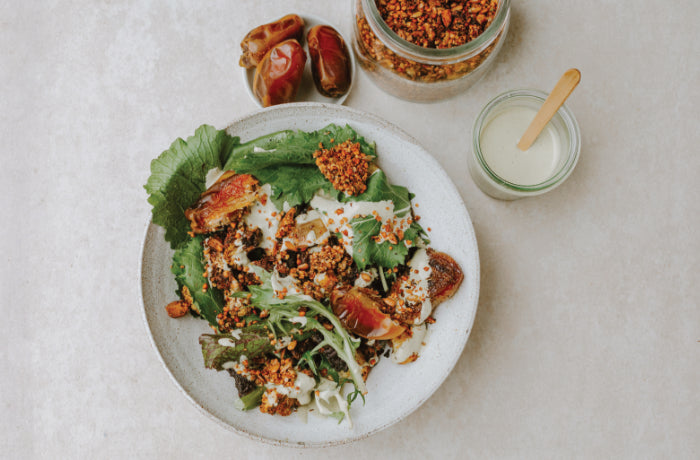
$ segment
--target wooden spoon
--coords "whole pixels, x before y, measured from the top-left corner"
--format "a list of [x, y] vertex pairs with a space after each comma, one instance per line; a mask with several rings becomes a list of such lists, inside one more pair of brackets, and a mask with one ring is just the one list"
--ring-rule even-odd
[[580, 81], [581, 75], [579, 69], [569, 69], [564, 73], [551, 92], [519, 141], [517, 146], [520, 150], [524, 151], [528, 150], [551, 119], [575, 88]]

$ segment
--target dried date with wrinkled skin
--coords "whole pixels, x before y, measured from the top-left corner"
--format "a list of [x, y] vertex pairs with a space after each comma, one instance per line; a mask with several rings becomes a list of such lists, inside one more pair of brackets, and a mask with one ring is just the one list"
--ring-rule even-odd
[[247, 34], [241, 43], [242, 54], [239, 63], [240, 67], [252, 68], [258, 65], [268, 51], [277, 44], [292, 38], [301, 41], [303, 37], [304, 22], [302, 18], [295, 14], [291, 14], [283, 17], [274, 22], [256, 27]]
[[302, 47], [296, 39], [290, 39], [278, 44], [271, 49], [257, 66], [254, 78], [253, 87], [254, 93], [264, 107], [290, 102], [294, 101], [302, 79], [303, 72], [307, 57]]
[[351, 68], [350, 58], [347, 47], [341, 35], [332, 27], [325, 25], [319, 25], [312, 28], [307, 35], [307, 41], [312, 63], [312, 73], [315, 85], [320, 93], [328, 97], [340, 97], [348, 91], [351, 83]]

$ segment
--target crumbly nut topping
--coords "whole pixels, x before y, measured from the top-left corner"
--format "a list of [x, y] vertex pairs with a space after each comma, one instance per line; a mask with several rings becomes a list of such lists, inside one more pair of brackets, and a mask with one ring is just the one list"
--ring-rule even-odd
[[[405, 58], [395, 53], [381, 40], [374, 33], [369, 25], [361, 6], [358, 1], [358, 13], [356, 18], [358, 34], [357, 46], [360, 56], [360, 64], [371, 72], [376, 72], [376, 66], [381, 67], [399, 76], [410, 80], [428, 83], [457, 79], [463, 77], [476, 69], [490, 55], [501, 36], [502, 30], [491, 44], [478, 54], [460, 61], [448, 64], [426, 64]], [[476, 22], [484, 5], [492, 3], [497, 4], [496, 0], [483, 0], [485, 1], [461, 2], [470, 4], [476, 15]], [[425, 34], [425, 28], [411, 33], [405, 33], [407, 37], [415, 33], [414, 43], [421, 45]], [[485, 30], [487, 26], [470, 24], [471, 30], [467, 26], [466, 35], [477, 36], [477, 28]], [[449, 34], [445, 43], [457, 43], [465, 38]], [[455, 22], [454, 13], [451, 6], [449, 15], [453, 18], [448, 22], [451, 26]], [[427, 40], [435, 42], [437, 35], [431, 39], [428, 33]], [[443, 16], [448, 13], [440, 13], [440, 22]], [[491, 23], [492, 19], [487, 19], [487, 24]], [[438, 20], [436, 11], [434, 19]], [[430, 7], [429, 3], [422, 8]], [[409, 18], [415, 21], [420, 18]], [[415, 3], [404, 1], [400, 3]], [[479, 5], [479, 12], [475, 9]], [[432, 12], [427, 16], [430, 18]], [[411, 24], [410, 20], [407, 26]]]
[[290, 358], [276, 359], [277, 358], [267, 361], [262, 371], [261, 375], [267, 383], [271, 383], [276, 385], [280, 385], [289, 387], [293, 387], [296, 377], [296, 373], [293, 367], [293, 363]]
[[295, 215], [296, 211], [295, 208], [291, 208], [289, 211], [284, 214], [279, 223], [275, 238], [282, 239], [287, 236], [293, 235], [296, 229]]
[[277, 393], [276, 389], [269, 389], [263, 394], [260, 409], [261, 412], [273, 415], [289, 416], [299, 404], [297, 399], [291, 398], [285, 395]]
[[450, 48], [462, 45], [478, 37], [491, 23], [495, 17], [498, 6], [498, 0], [436, 0], [420, 1], [398, 0], [376, 0], [377, 7], [386, 24], [403, 39], [426, 48]]
[[231, 297], [230, 292], [225, 292], [225, 305], [223, 308], [223, 312], [217, 315], [217, 323], [220, 332], [228, 332], [236, 328], [244, 327], [243, 319], [242, 318], [254, 312], [254, 307], [252, 306], [247, 298]]
[[336, 144], [329, 149], [324, 149], [322, 144], [319, 145], [319, 149], [313, 155], [316, 160], [316, 164], [325, 177], [331, 182], [336, 190], [342, 191], [350, 195], [358, 195], [362, 193], [366, 190], [366, 182], [368, 175], [369, 165], [371, 157], [361, 152], [359, 143], [354, 143], [348, 140], [340, 144]]

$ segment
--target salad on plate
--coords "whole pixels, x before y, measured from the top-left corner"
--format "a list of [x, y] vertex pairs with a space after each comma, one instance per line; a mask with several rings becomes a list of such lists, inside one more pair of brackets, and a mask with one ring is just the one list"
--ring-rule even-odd
[[449, 255], [433, 250], [412, 204], [413, 196], [406, 187], [391, 184], [377, 163], [377, 148], [350, 127], [331, 124], [315, 132], [284, 130], [246, 142], [205, 124], [186, 140], [178, 139], [153, 162], [146, 188], [154, 222], [165, 229], [165, 237], [174, 251], [171, 269], [178, 286], [177, 298], [164, 307], [173, 319], [190, 313], [207, 321], [213, 331], [199, 336], [204, 367], [231, 374], [238, 394], [230, 402], [243, 411], [257, 408], [264, 413], [285, 416], [297, 411], [330, 416], [351, 423], [349, 406], [368, 392], [365, 383], [372, 369], [383, 357], [400, 366], [416, 361], [425, 342], [435, 307], [456, 292], [464, 276], [459, 266]]

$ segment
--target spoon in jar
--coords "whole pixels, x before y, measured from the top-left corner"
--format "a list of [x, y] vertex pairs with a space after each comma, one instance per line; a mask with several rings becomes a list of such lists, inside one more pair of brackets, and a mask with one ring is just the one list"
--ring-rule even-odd
[[517, 147], [522, 151], [528, 150], [551, 119], [575, 88], [580, 81], [581, 75], [579, 69], [569, 69], [561, 77], [551, 92], [518, 142]]

